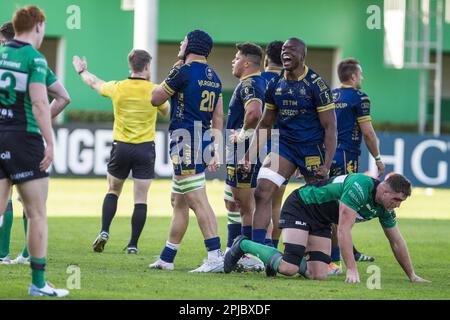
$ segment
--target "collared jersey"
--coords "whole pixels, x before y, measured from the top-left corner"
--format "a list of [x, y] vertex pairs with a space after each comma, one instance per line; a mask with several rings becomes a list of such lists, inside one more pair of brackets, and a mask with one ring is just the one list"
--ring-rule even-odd
[[46, 80], [48, 72], [47, 62], [44, 56], [29, 44], [16, 40], [12, 40], [0, 47], [0, 131], [19, 131], [37, 133], [41, 134], [38, 125], [32, 111], [32, 106], [28, 89], [30, 83], [40, 83], [46, 85]]
[[319, 113], [335, 108], [330, 89], [327, 83], [316, 73], [305, 65], [305, 72], [296, 80], [287, 80], [284, 70], [279, 76], [275, 77], [269, 82], [266, 93], [266, 108], [272, 110], [278, 110], [278, 119], [280, 138], [293, 143], [301, 143], [305, 145], [311, 145], [322, 144], [324, 139], [324, 130], [320, 123], [319, 117]]
[[338, 141], [338, 148], [356, 153], [359, 155], [361, 153], [360, 146], [361, 146], [362, 134], [358, 124], [367, 121], [371, 121], [370, 110], [370, 100], [366, 93], [351, 87], [343, 87], [332, 90], [332, 92], [335, 105], [335, 109], [337, 121]]
[[226, 127], [228, 129], [233, 129], [237, 130], [242, 128], [243, 126], [246, 109], [249, 103], [253, 101], [259, 101], [264, 109], [265, 92], [266, 86], [266, 80], [262, 77], [260, 73], [255, 73], [242, 78], [234, 91], [230, 101], [228, 116]]
[[327, 204], [331, 204], [331, 206], [323, 206], [326, 210], [315, 210], [314, 212], [320, 220], [330, 223], [338, 223], [339, 215], [339, 200], [352, 209], [357, 212], [356, 222], [361, 222], [373, 219], [378, 218], [381, 225], [385, 228], [391, 228], [396, 226], [396, 217], [394, 211], [387, 211], [380, 205], [375, 202], [375, 194], [379, 181], [363, 174], [349, 174], [335, 177], [327, 180], [323, 180], [310, 184], [298, 189], [298, 193], [305, 204], [320, 208], [320, 205]]
[[162, 84], [163, 89], [171, 96], [171, 110], [169, 130], [171, 132], [177, 129], [184, 129], [193, 130], [196, 122], [201, 122], [201, 126], [204, 130], [208, 130], [211, 126], [211, 122], [214, 111], [221, 96], [222, 85], [220, 79], [212, 68], [204, 61], [199, 60], [174, 68], [170, 71], [169, 75]]
[[150, 101], [152, 92], [156, 85], [142, 78], [131, 78], [121, 81], [112, 81], [104, 83], [100, 89], [101, 95], [111, 98], [114, 110], [113, 140], [135, 144], [146, 142], [154, 141], [157, 112], [169, 106], [167, 102], [158, 107], [153, 106]]

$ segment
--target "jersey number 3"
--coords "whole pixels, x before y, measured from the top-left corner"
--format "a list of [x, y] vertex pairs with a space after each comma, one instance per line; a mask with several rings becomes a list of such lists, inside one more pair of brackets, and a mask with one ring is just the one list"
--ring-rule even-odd
[[202, 100], [200, 104], [200, 110], [202, 111], [209, 112], [213, 112], [214, 108], [214, 104], [216, 96], [216, 93], [212, 91], [211, 92], [206, 90], [205, 89], [202, 93]]
[[[0, 79], [0, 105], [5, 106], [13, 105], [15, 102], [16, 98], [16, 94], [14, 89], [16, 85], [16, 80], [13, 74], [11, 73], [5, 72]], [[9, 82], [8, 86], [6, 84]]]

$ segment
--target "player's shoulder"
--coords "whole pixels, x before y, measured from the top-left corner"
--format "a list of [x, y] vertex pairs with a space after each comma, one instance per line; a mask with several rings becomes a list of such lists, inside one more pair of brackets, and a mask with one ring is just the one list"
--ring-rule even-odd
[[308, 69], [304, 79], [308, 81], [311, 85], [319, 88], [321, 92], [327, 90], [331, 89], [330, 88], [327, 82], [316, 72], [312, 68], [308, 67], [307, 66]]
[[354, 173], [354, 174], [347, 175], [349, 176], [345, 179], [345, 183], [360, 190], [362, 192], [367, 193], [372, 191], [376, 184], [377, 183], [375, 179], [365, 174], [361, 173]]
[[355, 89], [355, 96], [361, 101], [369, 101], [370, 103], [370, 99], [368, 95], [369, 94], [367, 94], [361, 90], [359, 89]]

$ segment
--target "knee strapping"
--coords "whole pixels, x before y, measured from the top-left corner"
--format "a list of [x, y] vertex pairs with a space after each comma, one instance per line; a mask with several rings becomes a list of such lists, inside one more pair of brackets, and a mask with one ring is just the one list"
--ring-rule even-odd
[[319, 261], [328, 264], [332, 261], [331, 260], [330, 256], [320, 251], [312, 251], [306, 253], [306, 259], [308, 262], [315, 261]]
[[304, 255], [305, 251], [305, 247], [301, 245], [286, 243], [285, 244], [285, 250], [283, 255], [283, 259], [285, 262], [299, 266], [302, 258]]
[[268, 168], [262, 167], [259, 171], [258, 175], [257, 180], [264, 179], [266, 179], [272, 182], [278, 186], [279, 188], [285, 181], [287, 179], [278, 173]]

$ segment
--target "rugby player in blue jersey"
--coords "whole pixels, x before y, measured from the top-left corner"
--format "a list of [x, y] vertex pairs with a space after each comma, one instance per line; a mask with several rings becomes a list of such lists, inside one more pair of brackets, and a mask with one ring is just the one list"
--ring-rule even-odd
[[204, 238], [204, 243], [208, 253], [208, 257], [201, 266], [190, 272], [223, 272], [223, 259], [220, 240], [217, 229], [217, 220], [208, 200], [205, 188], [205, 170], [207, 166], [210, 171], [216, 171], [219, 159], [218, 149], [223, 127], [223, 113], [221, 89], [221, 82], [214, 70], [208, 65], [206, 60], [210, 53], [214, 42], [208, 33], [200, 30], [194, 30], [187, 35], [181, 43], [180, 50], [178, 56], [179, 60], [164, 82], [153, 90], [151, 101], [153, 105], [160, 105], [170, 99], [171, 108], [169, 129], [170, 137], [170, 154], [174, 170], [171, 200], [173, 208], [173, 218], [170, 228], [168, 240], [158, 260], [148, 266], [153, 269], [162, 269], [173, 270], [174, 266], [173, 261], [188, 226], [190, 208], [194, 211]]
[[277, 153], [273, 150], [265, 159], [258, 176], [257, 187], [255, 191], [255, 212], [253, 222], [253, 241], [263, 244], [266, 234], [266, 230], [270, 223], [273, 195], [285, 181], [299, 168], [300, 173], [304, 176], [307, 183], [322, 178], [327, 178], [336, 148], [336, 121], [333, 102], [330, 88], [322, 78], [305, 64], [307, 49], [305, 43], [297, 38], [291, 38], [283, 44], [281, 56], [284, 70], [281, 74], [270, 81], [266, 91], [266, 103], [263, 115], [249, 149], [241, 163], [245, 168], [249, 169], [251, 163], [255, 163], [258, 153], [266, 144], [265, 136], [270, 136], [270, 132], [278, 116], [279, 130], [279, 147]]
[[[236, 44], [237, 52], [232, 62], [232, 74], [241, 80], [234, 90], [230, 103], [226, 127], [229, 138], [226, 142], [226, 162], [227, 174], [225, 192], [225, 204], [228, 211], [228, 235], [227, 248], [231, 247], [234, 239], [243, 233], [249, 239], [252, 235], [252, 223], [254, 208], [254, 194], [260, 163], [253, 164], [249, 172], [245, 171], [238, 165], [238, 161], [242, 158], [247, 150], [254, 131], [261, 117], [265, 99], [266, 81], [261, 75], [260, 68], [263, 55], [262, 48], [252, 43]], [[260, 261], [248, 256], [244, 256], [238, 265], [245, 271], [260, 271], [265, 267]]]
[[[371, 105], [370, 100], [366, 93], [361, 91], [361, 83], [363, 79], [363, 72], [360, 64], [356, 59], [350, 58], [340, 62], [338, 66], [338, 75], [341, 82], [341, 87], [332, 91], [336, 108], [335, 109], [337, 121], [338, 143], [336, 151], [330, 172], [330, 176], [337, 176], [352, 173], [357, 173], [359, 170], [359, 157], [361, 153], [361, 142], [363, 138], [370, 153], [375, 160], [379, 176], [383, 175], [385, 170], [385, 166], [381, 159], [377, 141], [377, 137], [371, 121], [370, 111]], [[332, 261], [329, 266], [329, 274], [339, 274], [343, 272], [340, 263], [340, 251], [337, 238], [337, 228], [333, 225], [331, 259]], [[367, 261], [372, 262], [376, 259], [358, 252], [354, 246], [353, 249], [356, 261]]]
[[[272, 220], [266, 234], [265, 244], [270, 245], [276, 248], [278, 247], [279, 240], [281, 233], [281, 229], [279, 229], [279, 220], [284, 192], [285, 192], [289, 179], [287, 179], [274, 194], [272, 200]], [[281, 52], [283, 44], [283, 41], [276, 40], [269, 43], [266, 48], [266, 53], [264, 61], [264, 72], [260, 75], [269, 83], [272, 79], [280, 74], [283, 68], [283, 65], [281, 59]], [[271, 147], [272, 143], [277, 144], [277, 139], [272, 140], [268, 136], [267, 147], [267, 154], [271, 153]], [[274, 129], [278, 129], [278, 123], [276, 121], [273, 127]], [[274, 135], [274, 131], [272, 131], [272, 136]]]

